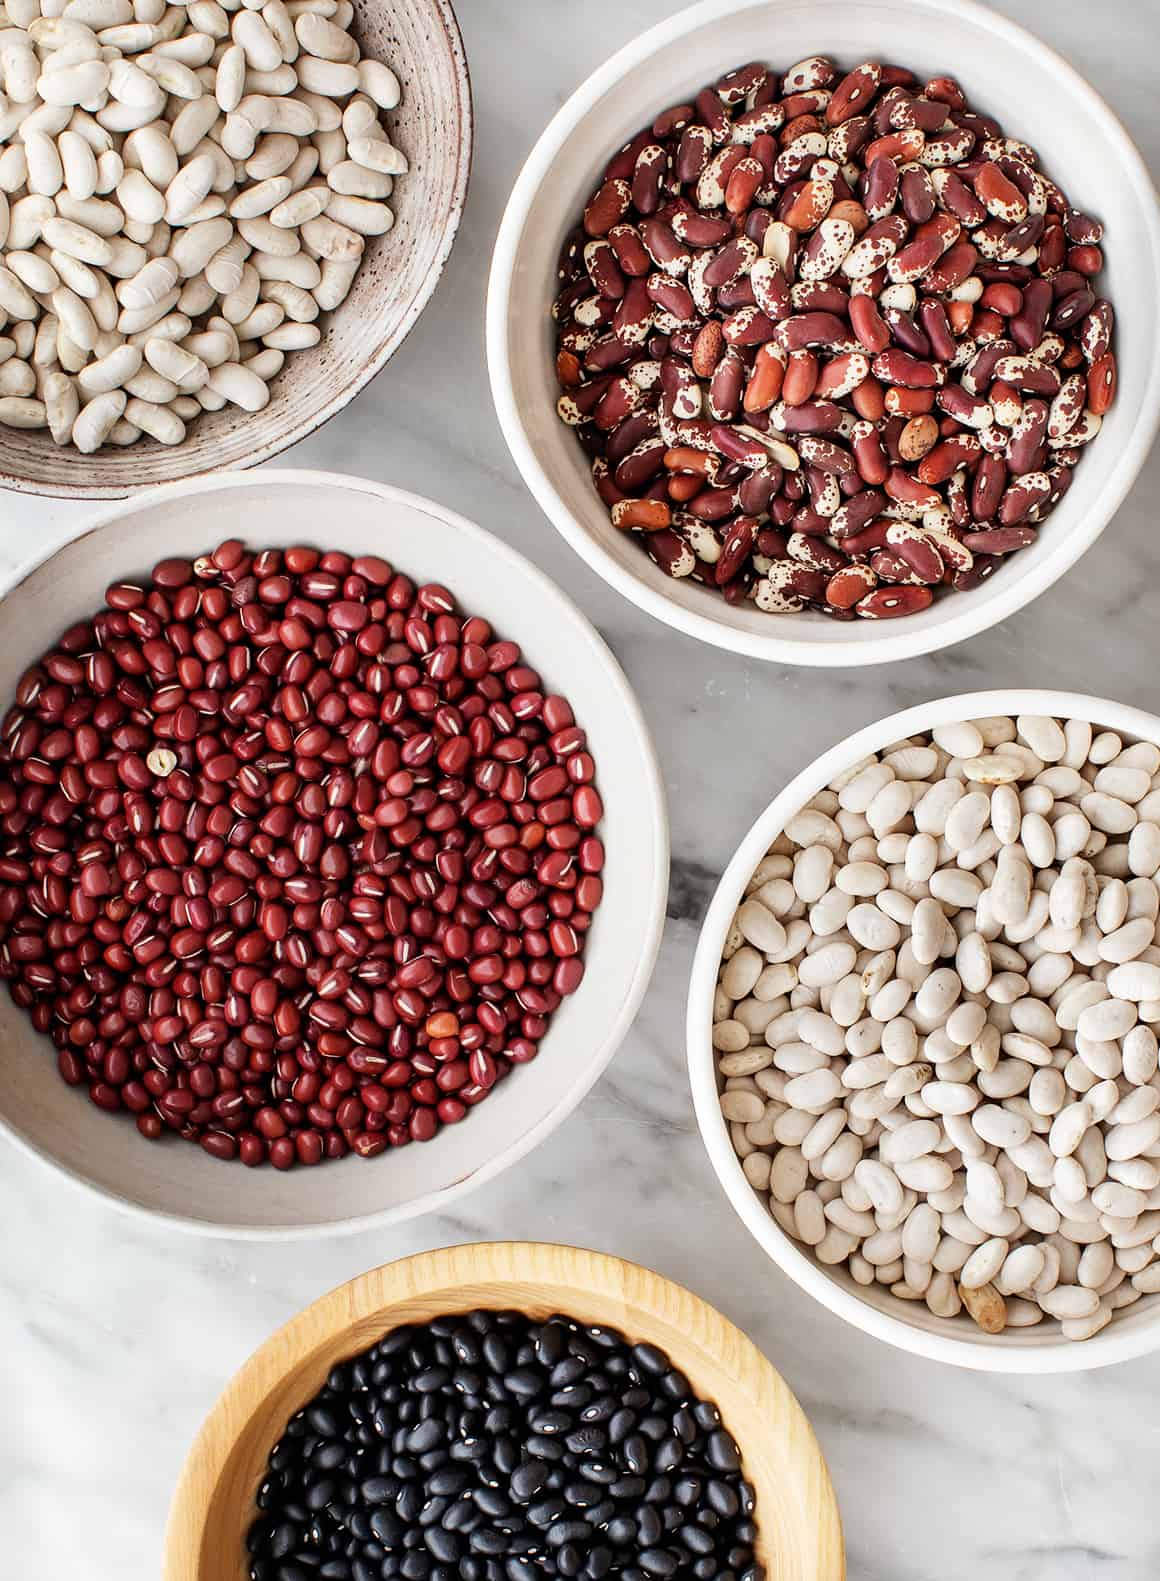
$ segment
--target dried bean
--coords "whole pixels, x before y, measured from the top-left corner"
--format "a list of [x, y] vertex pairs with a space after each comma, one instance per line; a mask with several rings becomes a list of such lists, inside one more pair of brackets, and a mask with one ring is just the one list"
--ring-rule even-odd
[[[1154, 875], [1160, 870], [1160, 748], [1076, 721], [1021, 715], [951, 724], [895, 744], [848, 770], [786, 824], [738, 912], [735, 927], [748, 942], [723, 963], [719, 983], [752, 993], [766, 1016], [716, 1021], [712, 1042], [777, 1086], [722, 1092], [726, 1117], [743, 1103], [761, 1116], [744, 1133], [746, 1175], [783, 1229], [861, 1283], [879, 1280], [948, 1321], [961, 1309], [988, 1334], [1051, 1318], [1069, 1340], [1089, 1339], [1114, 1315], [1104, 1297], [1129, 1279], [1138, 1292], [1160, 1287], [1160, 1102], [1156, 1086], [1160, 972]], [[921, 584], [866, 590], [874, 568], [926, 547], [926, 528], [891, 520], [886, 550], [830, 576], [826, 594], [837, 608], [871, 598], [929, 593]], [[811, 565], [830, 545], [794, 534], [788, 554]], [[972, 541], [1030, 529], [1006, 528], [967, 536]]]
[[460, 1120], [518, 1065], [534, 1058], [557, 1005], [582, 982], [584, 941], [602, 888], [601, 802], [583, 732], [568, 706], [482, 618], [461, 614], [446, 587], [414, 584], [378, 557], [294, 547], [249, 553], [234, 539], [195, 561], [162, 560], [145, 580], [111, 585], [104, 609], [70, 628], [21, 681], [0, 746], [0, 973], [14, 1002], [56, 1046], [61, 1076], [104, 1110], [127, 1110], [147, 1139], [175, 1133], [220, 1158], [283, 1168], [423, 1141]]
[[[935, 78], [921, 91], [907, 73], [865, 62], [843, 76], [833, 62], [822, 57], [784, 74], [747, 65], [642, 131], [609, 163], [578, 235], [565, 251], [557, 316], [560, 416], [580, 432], [601, 498], [661, 566], [776, 613], [810, 608], [837, 618], [893, 618], [928, 607], [935, 593], [978, 586], [1032, 536], [1067, 491], [1077, 454], [1097, 433], [1117, 390], [1112, 308], [1091, 283], [1103, 265], [1098, 222], [1082, 217], [1037, 169], [1035, 153], [971, 110], [953, 79]], [[742, 560], [692, 553], [662, 515], [668, 501], [690, 519], [729, 527], [737, 516], [756, 516]], [[904, 554], [870, 515], [852, 528], [841, 501], [861, 491], [884, 489], [900, 514], [932, 516]], [[764, 536], [787, 529], [812, 536], [843, 560], [769, 578]], [[732, 463], [766, 474], [762, 451], [783, 470], [772, 490], [741, 500], [727, 484]], [[838, 484], [819, 478], [806, 440], [848, 444], [851, 466], [820, 465]], [[625, 460], [647, 436], [628, 427], [641, 411], [656, 413], [660, 442]], [[723, 463], [699, 474], [668, 460], [692, 445]], [[664, 343], [658, 380], [653, 341]]]
[[333, 1366], [320, 1390], [290, 1418], [272, 1449], [255, 1496], [257, 1510], [234, 1568], [260, 1580], [296, 1581], [299, 1575], [404, 1576], [413, 1581], [517, 1581], [574, 1576], [647, 1577], [730, 1575], [761, 1581], [763, 1567], [754, 1560], [758, 1513], [739, 1449], [715, 1404], [700, 1397], [659, 1347], [558, 1314], [536, 1321], [520, 1313], [477, 1310], [392, 1330], [370, 1348]]

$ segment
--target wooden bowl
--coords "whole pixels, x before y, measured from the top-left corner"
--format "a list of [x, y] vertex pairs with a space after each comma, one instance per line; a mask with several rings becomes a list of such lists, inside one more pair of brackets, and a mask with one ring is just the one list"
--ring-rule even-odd
[[366, 56], [385, 59], [400, 78], [403, 100], [385, 119], [392, 139], [410, 160], [409, 173], [397, 179], [391, 202], [396, 222], [388, 235], [370, 239], [347, 301], [325, 318], [323, 338], [316, 347], [289, 354], [264, 411], [250, 415], [233, 406], [194, 419], [182, 444], [169, 448], [146, 438], [127, 448], [107, 448], [91, 456], [56, 446], [46, 431], [23, 431], [0, 426], [0, 485], [22, 492], [80, 499], [118, 499], [149, 487], [264, 462], [302, 439], [339, 411], [381, 370], [411, 329], [434, 290], [451, 250], [465, 202], [472, 153], [473, 121], [467, 60], [451, 0], [354, 0], [354, 31]]
[[173, 1500], [166, 1539], [164, 1581], [246, 1581], [244, 1535], [257, 1510], [253, 1499], [269, 1454], [289, 1418], [316, 1394], [334, 1364], [372, 1346], [387, 1330], [451, 1312], [515, 1307], [540, 1320], [556, 1312], [618, 1328], [633, 1339], [655, 1342], [687, 1373], [701, 1395], [716, 1402], [743, 1455], [744, 1471], [757, 1491], [758, 1555], [770, 1581], [843, 1581], [846, 1573], [840, 1517], [827, 1468], [806, 1416], [779, 1374], [746, 1336], [700, 1298], [649, 1270], [608, 1255], [563, 1246], [514, 1242], [462, 1246], [406, 1258], [360, 1276], [318, 1300], [269, 1339], [236, 1374], [212, 1410], [191, 1449]]

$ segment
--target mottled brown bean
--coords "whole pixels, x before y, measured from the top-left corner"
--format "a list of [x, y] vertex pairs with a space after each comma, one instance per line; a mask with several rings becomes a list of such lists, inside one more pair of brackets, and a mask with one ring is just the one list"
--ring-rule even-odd
[[[806, 73], [739, 67], [640, 133], [611, 162], [578, 230], [565, 252], [557, 309], [561, 417], [576, 428], [592, 459], [594, 481], [616, 524], [635, 533], [661, 569], [779, 612], [807, 605], [838, 617], [890, 618], [920, 608], [931, 587], [976, 586], [1033, 534], [1066, 492], [1081, 449], [1061, 444], [1076, 425], [1102, 416], [1116, 395], [1112, 309], [1091, 284], [1103, 265], [1102, 228], [1037, 172], [1035, 151], [1004, 139], [997, 121], [970, 111], [960, 86], [947, 76], [921, 83], [905, 69], [862, 62], [843, 76], [835, 63], [817, 56]], [[895, 519], [927, 511], [926, 533]], [[1066, 376], [1067, 403], [1053, 407]], [[788, 553], [797, 570], [775, 569]]]

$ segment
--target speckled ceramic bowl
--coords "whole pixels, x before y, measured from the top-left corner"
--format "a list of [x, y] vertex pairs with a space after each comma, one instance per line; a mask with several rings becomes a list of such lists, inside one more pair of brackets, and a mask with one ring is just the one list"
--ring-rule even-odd
[[91, 456], [55, 445], [47, 432], [0, 427], [0, 485], [27, 493], [95, 500], [124, 497], [142, 489], [266, 461], [295, 444], [345, 407], [384, 366], [410, 331], [435, 289], [453, 244], [465, 201], [472, 153], [473, 118], [466, 56], [451, 0], [354, 0], [354, 31], [366, 56], [386, 59], [401, 80], [402, 102], [387, 118], [391, 136], [409, 159], [410, 170], [397, 180], [391, 202], [396, 224], [385, 237], [371, 238], [348, 299], [326, 321], [322, 339], [316, 347], [290, 354], [272, 386], [272, 399], [261, 412], [251, 415], [231, 406], [195, 420], [182, 444], [169, 448], [146, 438], [125, 449], [109, 447]]

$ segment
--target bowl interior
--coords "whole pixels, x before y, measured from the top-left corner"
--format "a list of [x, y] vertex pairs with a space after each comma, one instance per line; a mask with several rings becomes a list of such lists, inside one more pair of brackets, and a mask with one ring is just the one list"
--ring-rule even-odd
[[146, 438], [124, 450], [110, 448], [91, 456], [57, 448], [46, 432], [0, 428], [0, 485], [26, 491], [83, 498], [114, 498], [214, 470], [253, 465], [298, 441], [341, 407], [379, 370], [406, 336], [435, 287], [453, 241], [464, 201], [471, 157], [472, 119], [466, 59], [450, 0], [354, 0], [354, 31], [366, 56], [387, 60], [401, 81], [400, 107], [383, 115], [384, 124], [411, 164], [390, 199], [396, 222], [386, 236], [368, 239], [364, 260], [345, 303], [325, 320], [323, 339], [315, 347], [290, 354], [272, 387], [270, 404], [254, 415], [230, 406], [193, 421], [183, 444], [169, 448]]
[[[1022, 30], [976, 5], [940, 0], [708, 0], [628, 46], [583, 86], [549, 129], [520, 176], [500, 238], [490, 306], [490, 351], [497, 406], [517, 462], [545, 510], [590, 564], [652, 613], [721, 646], [800, 663], [858, 663], [938, 647], [991, 624], [1044, 589], [1092, 541], [1123, 497], [1146, 454], [1160, 409], [1156, 276], [1160, 263], [1160, 227], [1150, 179], [1119, 125], [1072, 69]], [[827, 53], [848, 66], [867, 58], [894, 60], [923, 74], [954, 72], [974, 107], [999, 117], [1006, 133], [1030, 141], [1073, 201], [1105, 220], [1108, 267], [1099, 284], [1118, 309], [1120, 394], [1100, 436], [1075, 471], [1073, 488], [1032, 545], [979, 588], [944, 599], [905, 621], [835, 623], [820, 615], [764, 615], [749, 604], [734, 607], [695, 583], [667, 578], [629, 536], [613, 528], [593, 489], [586, 459], [573, 433], [557, 420], [553, 332], [547, 309], [556, 290], [556, 254], [611, 153], [665, 106], [682, 101], [720, 71], [755, 58], [785, 67], [812, 53]]]
[[687, 1030], [689, 1068], [698, 1120], [712, 1163], [737, 1213], [766, 1252], [788, 1275], [837, 1315], [902, 1349], [967, 1367], [1004, 1372], [1055, 1372], [1085, 1370], [1146, 1353], [1160, 1346], [1160, 1294], [1143, 1296], [1089, 1341], [1066, 1340], [1055, 1320], [993, 1336], [983, 1333], [965, 1313], [952, 1320], [936, 1318], [922, 1302], [901, 1301], [882, 1286], [860, 1287], [844, 1267], [825, 1267], [782, 1230], [742, 1171], [717, 1101], [722, 1085], [711, 1043], [712, 999], [726, 933], [752, 873], [788, 819], [851, 764], [897, 740], [949, 722], [1024, 713], [1080, 718], [1116, 732], [1127, 742], [1143, 739], [1160, 745], [1160, 718], [1115, 702], [1068, 693], [1001, 691], [952, 697], [921, 705], [867, 727], [820, 757], [785, 787], [755, 822], [722, 877], [702, 927], [690, 987]]
[[825, 1464], [801, 1407], [773, 1367], [738, 1329], [690, 1292], [637, 1265], [571, 1248], [517, 1243], [460, 1247], [410, 1258], [364, 1275], [315, 1303], [266, 1343], [233, 1379], [207, 1420], [191, 1452], [173, 1503], [167, 1540], [165, 1581], [244, 1581], [240, 1541], [254, 1513], [253, 1497], [268, 1455], [289, 1417], [314, 1395], [333, 1364], [368, 1347], [394, 1326], [478, 1308], [517, 1308], [539, 1319], [561, 1312], [587, 1322], [607, 1324], [664, 1349], [704, 1396], [715, 1401], [742, 1451], [745, 1473], [756, 1487], [759, 1552], [771, 1581], [842, 1581], [845, 1572], [840, 1521]]
[[125, 1116], [107, 1116], [59, 1079], [51, 1043], [34, 1032], [25, 1014], [0, 993], [0, 1051], [6, 1078], [0, 1089], [0, 1123], [45, 1158], [127, 1204], [228, 1233], [323, 1229], [420, 1211], [438, 1197], [493, 1175], [545, 1135], [589, 1089], [627, 1029], [650, 974], [662, 926], [667, 874], [667, 835], [663, 796], [648, 734], [619, 666], [590, 625], [541, 573], [489, 534], [428, 502], [368, 481], [266, 470], [260, 475], [224, 478], [132, 502], [49, 557], [0, 601], [0, 698], [11, 699], [18, 677], [68, 624], [100, 607], [108, 582], [145, 571], [163, 555], [196, 555], [235, 532], [254, 547], [307, 543], [382, 554], [415, 579], [445, 582], [469, 610], [488, 619], [500, 634], [517, 640], [551, 689], [565, 692], [589, 735], [606, 812], [600, 831], [607, 848], [604, 901], [589, 932], [586, 979], [556, 1014], [537, 1059], [513, 1073], [461, 1126], [445, 1128], [431, 1143], [388, 1151], [369, 1161], [349, 1157], [315, 1170], [250, 1170], [213, 1160], [192, 1144], [146, 1144]]

